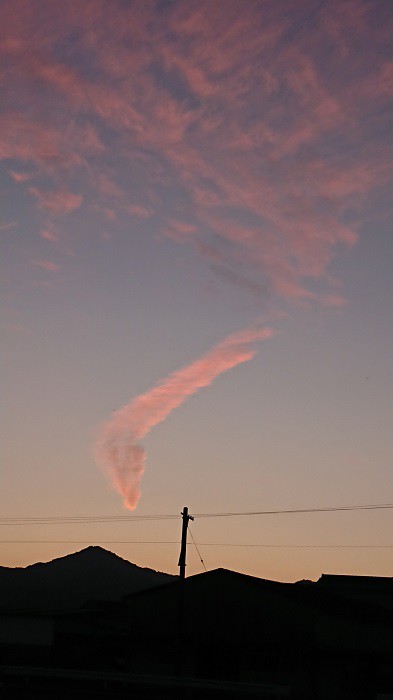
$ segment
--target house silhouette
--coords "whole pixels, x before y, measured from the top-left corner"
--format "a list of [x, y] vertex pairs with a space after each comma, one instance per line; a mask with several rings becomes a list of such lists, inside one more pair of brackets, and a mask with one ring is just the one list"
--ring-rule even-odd
[[[45, 661], [41, 681], [54, 692], [72, 686], [75, 674], [87, 692], [102, 693], [105, 682], [109, 697], [163, 698], [216, 698], [231, 697], [292, 698], [304, 700], [386, 700], [393, 698], [393, 579], [384, 578], [323, 575], [317, 582], [281, 583], [257, 578], [224, 569], [218, 569], [182, 580], [177, 580], [125, 596], [120, 602], [94, 601], [74, 611], [52, 615], [53, 637], [41, 658]], [[39, 675], [33, 679], [33, 666], [37, 669], [37, 657], [31, 664], [28, 646], [19, 647], [18, 654], [31, 690], [40, 685]], [[19, 685], [12, 673], [12, 660], [9, 656], [5, 682]]]

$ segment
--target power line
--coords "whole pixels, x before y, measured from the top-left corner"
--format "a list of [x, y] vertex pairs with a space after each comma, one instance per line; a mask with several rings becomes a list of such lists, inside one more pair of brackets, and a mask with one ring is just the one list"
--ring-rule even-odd
[[76, 524], [107, 523], [119, 523], [124, 522], [128, 523], [144, 521], [171, 520], [177, 519], [178, 515], [149, 515], [145, 516], [72, 516], [36, 517], [30, 518], [26, 517], [6, 518], [0, 518], [0, 525], [53, 525]]
[[[383, 549], [388, 549], [393, 548], [393, 544], [375, 544], [363, 545], [349, 544], [345, 545], [341, 544], [282, 544], [260, 543], [229, 543], [205, 542], [198, 545], [205, 547], [211, 546], [222, 547], [250, 547], [273, 548], [325, 548], [346, 549], [350, 548], [359, 549], [372, 549], [376, 548]], [[92, 540], [1, 540], [0, 544], [88, 544], [92, 544]], [[98, 544], [163, 544], [180, 545], [180, 540], [163, 541], [152, 540], [98, 540]], [[204, 563], [191, 531], [189, 529], [191, 537], [200, 557], [202, 563]], [[186, 546], [193, 546], [189, 542]]]
[[112, 516], [106, 515], [76, 516], [36, 516], [6, 517], [0, 518], [0, 522], [5, 521], [18, 521], [41, 522], [51, 522], [49, 523], [60, 521], [79, 521], [77, 522], [96, 520], [111, 520], [120, 521], [124, 520], [129, 521], [147, 520], [166, 519], [171, 519], [178, 518], [178, 515], [172, 514], [156, 514], [152, 515], [118, 515]]
[[353, 544], [345, 545], [338, 545], [334, 544], [332, 545], [306, 544], [296, 545], [255, 543], [200, 543], [200, 546], [209, 546], [232, 547], [250, 547], [273, 548], [346, 548], [360, 548], [364, 549], [377, 548], [393, 548], [393, 545], [351, 545]]
[[[0, 525], [77, 525], [102, 522], [109, 523], [127, 522], [126, 523], [160, 520], [178, 520], [179, 514], [155, 514], [153, 515], [105, 515], [57, 516], [23, 517], [6, 517], [0, 518]], [[195, 513], [193, 518], [225, 518], [241, 516], [260, 515], [293, 515], [303, 513], [328, 513], [347, 512], [367, 510], [388, 510], [393, 508], [393, 503], [367, 503], [369, 504], [346, 506], [331, 506], [323, 508], [295, 508], [275, 510], [261, 510], [234, 512], [200, 513]]]
[[174, 544], [179, 545], [181, 541], [177, 540], [170, 541], [136, 540], [65, 540], [4, 540], [0, 540], [0, 544], [76, 544], [89, 544], [93, 546], [97, 544], [101, 545], [102, 544]]
[[[179, 514], [150, 514], [152, 515], [96, 516], [52, 516], [30, 517], [6, 517], [0, 518], [0, 525], [47, 525], [105, 523], [118, 523], [123, 522], [127, 523], [148, 521], [169, 520], [178, 519]], [[393, 509], [393, 503], [382, 503], [378, 504], [369, 504], [315, 508], [286, 509], [236, 512], [195, 513], [193, 518], [208, 518], [250, 516], [265, 515], [302, 514], [345, 512], [377, 510], [384, 510]]]
[[294, 509], [257, 511], [239, 512], [204, 513], [195, 514], [194, 518], [224, 517], [243, 516], [265, 515], [314, 513], [333, 512], [356, 511], [368, 510], [393, 509], [393, 504], [389, 503], [384, 504], [369, 504], [353, 506], [340, 506], [320, 508]]
[[189, 531], [194, 545], [196, 549], [199, 556], [201, 562], [204, 568], [205, 572], [207, 571], [205, 564], [198, 547], [197, 543], [196, 543], [189, 525], [188, 526], [188, 531]]

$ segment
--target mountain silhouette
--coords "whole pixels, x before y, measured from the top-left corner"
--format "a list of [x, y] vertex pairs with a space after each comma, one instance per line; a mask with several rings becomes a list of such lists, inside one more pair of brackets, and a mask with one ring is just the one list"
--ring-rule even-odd
[[13, 611], [64, 611], [77, 608], [89, 601], [103, 600], [108, 601], [118, 601], [125, 595], [144, 590], [177, 579], [177, 577], [147, 568], [142, 568], [98, 546], [90, 546], [82, 550], [46, 563], [38, 563], [22, 568], [0, 567], [0, 610]]

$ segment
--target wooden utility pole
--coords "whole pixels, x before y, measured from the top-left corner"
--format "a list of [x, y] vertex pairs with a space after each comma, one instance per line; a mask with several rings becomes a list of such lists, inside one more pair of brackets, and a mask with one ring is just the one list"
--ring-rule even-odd
[[184, 507], [182, 514], [182, 533], [180, 554], [178, 564], [180, 568], [180, 579], [185, 580], [186, 555], [187, 537], [187, 532], [189, 520], [194, 520], [194, 518], [188, 514], [188, 507]]

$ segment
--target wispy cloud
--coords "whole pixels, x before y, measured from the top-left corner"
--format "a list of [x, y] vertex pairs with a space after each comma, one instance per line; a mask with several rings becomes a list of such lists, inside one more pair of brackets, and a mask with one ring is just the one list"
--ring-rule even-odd
[[109, 475], [115, 487], [123, 498], [125, 506], [131, 509], [135, 508], [140, 497], [140, 484], [145, 465], [145, 452], [139, 442], [155, 426], [163, 421], [189, 397], [195, 394], [198, 390], [211, 384], [216, 377], [241, 363], [248, 361], [255, 355], [255, 343], [273, 336], [273, 330], [269, 328], [249, 328], [228, 337], [203, 356], [182, 369], [172, 373], [149, 391], [137, 397], [121, 409], [116, 411], [108, 422], [102, 426], [94, 448], [97, 461]]
[[16, 228], [18, 224], [18, 222], [14, 221], [10, 221], [8, 222], [7, 222], [0, 224], [0, 231], [3, 232]]
[[43, 227], [39, 234], [42, 239], [53, 243], [59, 240], [59, 233], [58, 231], [52, 222], [47, 222], [47, 225]]
[[130, 204], [125, 206], [126, 211], [131, 214], [140, 218], [144, 219], [148, 219], [151, 215], [151, 210], [147, 209], [147, 208], [140, 205], [136, 205]]
[[[124, 2], [120, 0], [69, 0], [65, 3], [48, 0], [3, 0], [0, 4], [2, 74], [0, 88], [4, 110], [0, 116], [0, 157], [12, 196], [28, 211], [30, 225], [19, 243], [25, 260], [42, 272], [38, 283], [49, 288], [60, 269], [62, 255], [69, 255], [82, 230], [114, 245], [131, 227], [169, 247], [184, 246], [191, 251], [196, 268], [207, 266], [224, 285], [230, 284], [262, 303], [267, 297], [279, 300], [277, 313], [284, 314], [289, 306], [317, 304], [336, 310], [346, 304], [345, 289], [332, 275], [332, 263], [341, 250], [357, 244], [360, 224], [377, 190], [386, 186], [390, 157], [388, 144], [390, 130], [388, 105], [392, 91], [391, 30], [391, 0], [378, 0], [378, 11], [370, 0], [289, 1], [197, 0], [162, 2]], [[256, 342], [270, 335], [269, 329], [252, 329], [226, 339], [203, 357], [173, 374], [114, 414], [102, 430], [96, 452], [129, 508], [138, 502], [145, 455], [139, 441], [182, 402], [221, 373], [253, 357]], [[11, 211], [2, 231], [11, 230], [18, 215]], [[55, 244], [58, 263], [51, 261]], [[78, 228], [69, 225], [78, 218]]]
[[[384, 136], [387, 126], [385, 111], [391, 84], [392, 69], [388, 51], [389, 4], [380, 2], [378, 21], [372, 21], [373, 7], [365, 0], [334, 0], [328, 4], [297, 3], [296, 16], [289, 16], [284, 5], [269, 1], [261, 4], [230, 0], [226, 3], [171, 2], [163, 13], [153, 4], [134, 4], [93, 2], [59, 4], [43, 1], [38, 8], [26, 0], [20, 13], [9, 0], [1, 4], [0, 17], [6, 38], [2, 54], [8, 68], [4, 76], [8, 107], [0, 122], [0, 157], [19, 161], [21, 170], [13, 169], [14, 179], [23, 187], [26, 164], [46, 177], [30, 188], [39, 208], [51, 217], [65, 216], [82, 205], [82, 195], [74, 189], [75, 178], [90, 195], [85, 210], [115, 223], [126, 213], [149, 219], [152, 212], [160, 211], [160, 231], [179, 244], [191, 245], [197, 255], [200, 250], [193, 232], [208, 246], [212, 243], [232, 259], [227, 274], [216, 265], [218, 275], [234, 278], [258, 276], [283, 298], [323, 301], [331, 291], [328, 268], [339, 247], [357, 242], [356, 224], [369, 196], [386, 178], [388, 160]], [[177, 198], [181, 196], [183, 226], [179, 222]], [[325, 291], [316, 291], [315, 280], [324, 281]], [[124, 173], [132, 172], [132, 182]]]
[[49, 272], [56, 272], [59, 270], [59, 266], [55, 263], [49, 260], [41, 259], [33, 259], [35, 260], [31, 260], [31, 264]]
[[22, 183], [28, 181], [32, 177], [31, 173], [10, 171], [10, 174], [12, 178], [15, 182]]
[[57, 216], [69, 213], [79, 208], [83, 201], [83, 196], [75, 194], [66, 190], [51, 191], [30, 187], [29, 190], [30, 194], [37, 198], [40, 208], [48, 211]]

